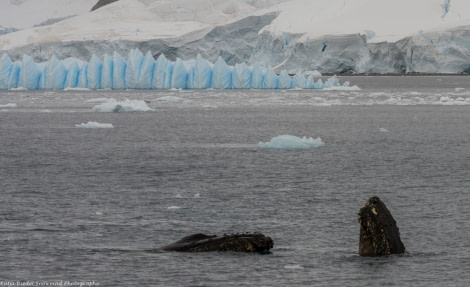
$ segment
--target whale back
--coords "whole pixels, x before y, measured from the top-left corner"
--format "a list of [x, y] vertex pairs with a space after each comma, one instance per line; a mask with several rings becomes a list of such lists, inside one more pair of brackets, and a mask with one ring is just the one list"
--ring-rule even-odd
[[199, 233], [187, 236], [171, 244], [159, 248], [159, 250], [166, 251], [195, 252], [222, 251], [250, 252], [267, 253], [273, 246], [273, 240], [269, 237], [259, 233], [230, 234], [222, 236], [201, 234], [203, 233]]

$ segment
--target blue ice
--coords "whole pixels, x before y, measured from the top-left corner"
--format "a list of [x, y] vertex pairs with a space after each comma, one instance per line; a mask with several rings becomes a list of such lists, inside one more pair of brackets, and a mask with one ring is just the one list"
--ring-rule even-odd
[[14, 62], [6, 53], [0, 59], [0, 89], [4, 90], [22, 87], [31, 90], [43, 89], [58, 90], [73, 88], [84, 88], [93, 90], [102, 89], [113, 89], [117, 90], [132, 89], [232, 89], [290, 89], [294, 88], [307, 89], [320, 89], [341, 86], [336, 76], [323, 82], [320, 78], [316, 83], [312, 76], [306, 76], [301, 70], [293, 77], [285, 70], [281, 71], [279, 75], [271, 68], [267, 68], [257, 64], [249, 66], [245, 63], [240, 63], [230, 67], [220, 56], [213, 64], [199, 55], [194, 59], [170, 61], [162, 54], [155, 60], [151, 52], [144, 55], [137, 49], [132, 49], [125, 58], [115, 51], [112, 55], [105, 54], [101, 60], [95, 53], [88, 62], [73, 58], [61, 60], [54, 56], [48, 62], [36, 63], [30, 55], [24, 55], [22, 60]]

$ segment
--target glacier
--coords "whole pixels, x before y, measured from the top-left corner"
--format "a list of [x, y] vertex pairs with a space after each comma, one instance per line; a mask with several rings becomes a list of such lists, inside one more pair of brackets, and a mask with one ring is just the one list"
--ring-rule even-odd
[[307, 89], [319, 89], [336, 87], [346, 89], [357, 89], [357, 87], [350, 87], [348, 82], [341, 84], [337, 77], [332, 77], [324, 82], [319, 78], [316, 82], [311, 73], [298, 72], [292, 77], [286, 70], [282, 70], [278, 76], [273, 69], [264, 67], [259, 64], [250, 67], [244, 62], [230, 67], [219, 55], [216, 62], [212, 63], [199, 55], [194, 59], [185, 61], [179, 58], [174, 61], [168, 60], [163, 53], [155, 60], [149, 50], [145, 55], [138, 49], [131, 49], [125, 60], [119, 53], [115, 52], [112, 57], [105, 53], [102, 60], [94, 53], [88, 62], [70, 57], [61, 61], [54, 55], [46, 62], [36, 63], [31, 55], [24, 55], [22, 61], [12, 61], [8, 54], [4, 54], [0, 59], [0, 90], [23, 88], [30, 90], [60, 90], [77, 88], [94, 90], [103, 89], [123, 90], [128, 89], [252, 89], [290, 89], [294, 88]]

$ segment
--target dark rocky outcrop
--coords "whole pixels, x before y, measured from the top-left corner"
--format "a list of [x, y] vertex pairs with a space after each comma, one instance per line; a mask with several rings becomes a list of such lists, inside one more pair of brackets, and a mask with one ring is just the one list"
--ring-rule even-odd
[[119, 0], [100, 0], [92, 7], [91, 11], [97, 10], [98, 9], [109, 4], [114, 3], [112, 2], [116, 2]]
[[362, 256], [378, 256], [394, 254], [401, 254], [405, 252], [405, 248], [400, 238], [399, 230], [391, 214], [383, 202], [376, 196], [369, 199], [359, 213], [358, 218], [360, 225], [360, 231], [359, 254]]
[[268, 253], [273, 246], [274, 242], [271, 238], [260, 233], [233, 234], [221, 236], [198, 233], [185, 237], [178, 241], [160, 248], [154, 251], [168, 251], [191, 252], [227, 251], [246, 252]]

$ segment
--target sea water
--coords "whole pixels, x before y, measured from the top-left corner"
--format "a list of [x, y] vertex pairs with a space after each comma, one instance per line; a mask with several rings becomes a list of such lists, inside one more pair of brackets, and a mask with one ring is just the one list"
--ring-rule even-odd
[[[198, 90], [194, 91], [1, 91], [0, 98], [0, 284], [31, 286], [70, 286], [74, 284], [110, 286], [467, 286], [470, 282], [470, 122], [470, 82], [468, 77], [353, 77], [347, 80], [363, 89], [359, 91], [259, 91], [255, 90], [239, 91]], [[357, 213], [369, 197], [378, 195], [385, 203], [397, 222], [406, 250], [405, 255], [365, 258], [358, 255], [359, 228]], [[153, 253], [148, 251], [194, 233], [220, 234], [236, 232], [261, 232], [274, 238], [274, 248], [266, 255], [229, 252], [191, 253]], [[267, 142], [279, 135], [321, 138], [325, 145], [309, 149], [266, 149], [257, 147], [259, 142]], [[147, 112], [92, 112], [93, 108], [111, 99], [142, 101], [151, 109]]]

